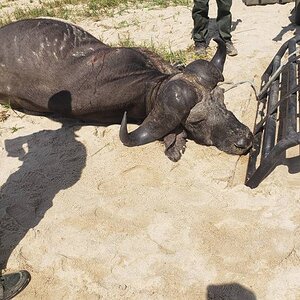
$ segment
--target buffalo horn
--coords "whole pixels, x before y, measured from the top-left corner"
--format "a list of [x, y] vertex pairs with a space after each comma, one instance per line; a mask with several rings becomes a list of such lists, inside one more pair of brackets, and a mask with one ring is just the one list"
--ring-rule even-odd
[[128, 133], [127, 126], [127, 113], [125, 112], [123, 116], [123, 117], [120, 128], [119, 135], [121, 142], [126, 146], [132, 147], [133, 146], [137, 146], [149, 143], [161, 137], [161, 136], [155, 134], [155, 130], [151, 130], [151, 126], [148, 121], [146, 117], [146, 119], [137, 129], [130, 133]]
[[217, 51], [211, 61], [220, 71], [222, 73], [226, 58], [226, 45], [224, 41], [222, 39], [218, 37], [219, 38], [214, 38], [214, 40], [218, 45]]

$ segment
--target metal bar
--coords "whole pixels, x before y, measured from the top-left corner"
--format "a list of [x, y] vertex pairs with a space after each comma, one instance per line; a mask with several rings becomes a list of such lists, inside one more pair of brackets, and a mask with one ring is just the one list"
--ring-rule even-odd
[[[297, 113], [298, 119], [298, 132], [300, 132], [300, 92], [297, 93], [298, 97], [298, 115]], [[298, 86], [300, 86], [300, 67], [299, 63], [297, 63], [298, 73]], [[299, 144], [299, 148], [300, 150], [300, 146]]]
[[279, 125], [278, 129], [277, 142], [286, 137], [286, 121], [287, 101], [286, 101], [288, 97], [288, 69], [287, 69], [282, 73], [281, 82], [281, 89], [280, 98], [279, 103], [280, 101], [279, 110]]
[[256, 170], [256, 164], [258, 156], [259, 156], [261, 143], [262, 132], [259, 132], [254, 136], [253, 145], [250, 151], [249, 156], [248, 165], [247, 167], [246, 179], [245, 181], [247, 186], [247, 184], [248, 180], [253, 176]]
[[274, 80], [284, 71], [286, 67], [290, 65], [291, 61], [295, 61], [295, 63], [300, 56], [300, 55], [297, 55], [296, 57], [296, 50], [294, 53], [293, 51], [290, 55], [292, 58], [289, 57], [287, 62], [284, 64], [280, 65], [276, 72], [275, 72], [269, 80], [262, 88], [257, 97], [260, 99], [265, 96], [269, 87]]
[[[254, 134], [253, 145], [250, 151], [247, 169], [246, 180], [246, 181], [250, 178], [252, 177], [256, 170], [256, 165], [258, 156], [259, 156], [261, 144], [262, 134], [262, 132], [257, 132], [259, 133]], [[258, 122], [262, 122], [261, 121], [264, 117], [264, 112], [266, 104], [267, 99], [265, 98], [258, 100], [256, 114], [254, 127], [256, 127]], [[264, 74], [264, 79], [262, 80], [261, 87], [269, 80], [270, 76], [270, 74]]]
[[[277, 108], [282, 105], [287, 106], [287, 101], [286, 101], [289, 95], [285, 95], [284, 97], [280, 97], [280, 99], [273, 108], [270, 112], [270, 114], [274, 113]], [[268, 116], [267, 114], [262, 120], [258, 122], [254, 129], [254, 134], [255, 134], [263, 129], [264, 124]], [[298, 85], [292, 92], [292, 93], [296, 93], [296, 92], [300, 91], [300, 85]], [[283, 79], [282, 84], [287, 81], [287, 76], [282, 78], [286, 78], [286, 80]], [[284, 119], [286, 116], [286, 114], [284, 114]], [[262, 99], [265, 101], [266, 99], [267, 98]], [[282, 88], [281, 90], [283, 90]]]
[[251, 188], [256, 188], [259, 184], [276, 166], [278, 162], [281, 157], [282, 152], [289, 148], [298, 144], [299, 142], [299, 134], [294, 133], [294, 134], [290, 136], [286, 139], [281, 140], [271, 151], [260, 166], [259, 166], [255, 172], [254, 176], [253, 176], [247, 180], [245, 184]]
[[[272, 82], [270, 88], [267, 106], [267, 118], [265, 124], [263, 142], [262, 146], [262, 150], [261, 161], [263, 161], [268, 155], [274, 146], [275, 142], [276, 130], [276, 125], [277, 111], [270, 113], [278, 101], [279, 87], [279, 78], [276, 79], [276, 80]], [[281, 59], [279, 56], [275, 56], [275, 57], [273, 61], [273, 69], [272, 74], [276, 73], [277, 69], [279, 68]]]
[[[283, 57], [285, 53], [288, 48], [289, 40], [282, 45], [278, 51], [275, 56]], [[267, 76], [267, 74], [271, 74], [273, 66], [273, 61], [272, 61], [267, 68], [265, 72], [262, 76], [262, 79], [265, 80], [264, 77], [265, 76]], [[298, 35], [293, 38], [294, 39], [296, 43], [300, 42], [300, 35]]]
[[[289, 67], [288, 77], [289, 85], [288, 83], [289, 93], [289, 98], [287, 102], [288, 103], [287, 108], [287, 130], [289, 131], [291, 130], [296, 131], [297, 129], [297, 101], [296, 94], [291, 92], [291, 91], [295, 89], [297, 85], [296, 66], [295, 59], [296, 55], [292, 55], [289, 59], [290, 62]], [[295, 52], [296, 48], [296, 43], [294, 39], [289, 40], [289, 54]]]
[[[299, 55], [296, 55], [297, 42], [300, 44], [300, 34], [286, 42], [279, 50], [262, 77], [261, 93], [259, 95], [255, 122], [253, 147], [250, 152], [248, 165], [245, 184], [252, 188], [257, 187], [263, 179], [269, 175], [285, 156], [287, 149], [300, 144], [300, 72]], [[288, 53], [288, 59], [287, 63], [280, 64], [282, 57]], [[260, 165], [257, 167], [257, 161], [261, 151], [261, 158]], [[277, 113], [279, 110], [279, 116], [277, 121]], [[277, 131], [277, 141], [275, 141], [276, 135]]]

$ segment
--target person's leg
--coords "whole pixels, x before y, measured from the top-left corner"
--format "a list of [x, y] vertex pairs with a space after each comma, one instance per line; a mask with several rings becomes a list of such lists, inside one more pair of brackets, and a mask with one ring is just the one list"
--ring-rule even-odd
[[18, 272], [7, 274], [1, 275], [1, 272], [0, 275], [0, 299], [2, 300], [2, 299], [6, 300], [11, 299], [21, 292], [28, 284], [31, 278], [30, 273], [24, 270]]
[[231, 31], [232, 15], [230, 11], [232, 4], [232, 0], [217, 0], [218, 11], [217, 18], [217, 24], [218, 28], [221, 38], [225, 41], [231, 41]]
[[232, 37], [231, 32], [232, 16], [231, 12], [232, 0], [217, 0], [218, 12], [217, 18], [217, 22], [219, 33], [222, 39], [226, 42], [227, 54], [232, 56], [237, 55], [237, 51], [233, 45], [231, 39]]
[[209, 9], [208, 2], [210, 0], [194, 0], [194, 4], [192, 12], [192, 16], [194, 23], [194, 27], [192, 33], [192, 37], [195, 43], [195, 47], [196, 53], [205, 55], [206, 53], [205, 48], [206, 50], [206, 42], [208, 34], [208, 26], [209, 20], [208, 13]]

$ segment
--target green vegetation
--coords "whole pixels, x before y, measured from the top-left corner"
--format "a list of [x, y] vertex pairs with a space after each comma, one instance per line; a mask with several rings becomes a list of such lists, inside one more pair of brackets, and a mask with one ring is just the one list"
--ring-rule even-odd
[[0, 104], [2, 108], [5, 108], [3, 109], [7, 110], [11, 109], [11, 107], [10, 103], [6, 104]]
[[185, 50], [172, 51], [171, 49], [163, 48], [155, 48], [151, 50], [157, 53], [161, 56], [167, 61], [168, 61], [172, 64], [179, 63], [181, 63], [185, 65], [195, 60], [201, 58], [198, 56], [196, 56], [194, 50], [191, 48], [189, 48]]
[[162, 57], [165, 60], [171, 63], [171, 64], [180, 63], [185, 64], [185, 65], [195, 60], [200, 58], [204, 59], [208, 57], [204, 57], [198, 56], [196, 55], [192, 46], [184, 50], [180, 50], [174, 51], [170, 48], [172, 47], [167, 47], [159, 45], [155, 46], [152, 40], [150, 44], [149, 43], [139, 44], [135, 43], [130, 37], [129, 35], [124, 38], [119, 37], [119, 41], [116, 45], [112, 45], [110, 46], [129, 47], [139, 47], [146, 48], [156, 53]]
[[10, 128], [11, 132], [14, 133], [23, 128], [25, 127], [18, 127], [15, 125], [14, 127]]

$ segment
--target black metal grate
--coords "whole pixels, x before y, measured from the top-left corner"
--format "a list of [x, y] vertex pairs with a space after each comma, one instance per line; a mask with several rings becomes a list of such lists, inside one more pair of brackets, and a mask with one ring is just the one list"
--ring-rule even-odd
[[300, 58], [298, 46], [300, 43], [300, 36], [296, 36], [283, 44], [262, 76], [261, 91], [258, 97], [258, 102], [256, 118], [254, 129], [254, 140], [253, 147], [250, 153], [245, 184], [252, 188], [257, 187], [263, 179], [271, 173], [277, 165], [283, 163], [286, 157], [286, 150], [300, 144], [300, 64]]

